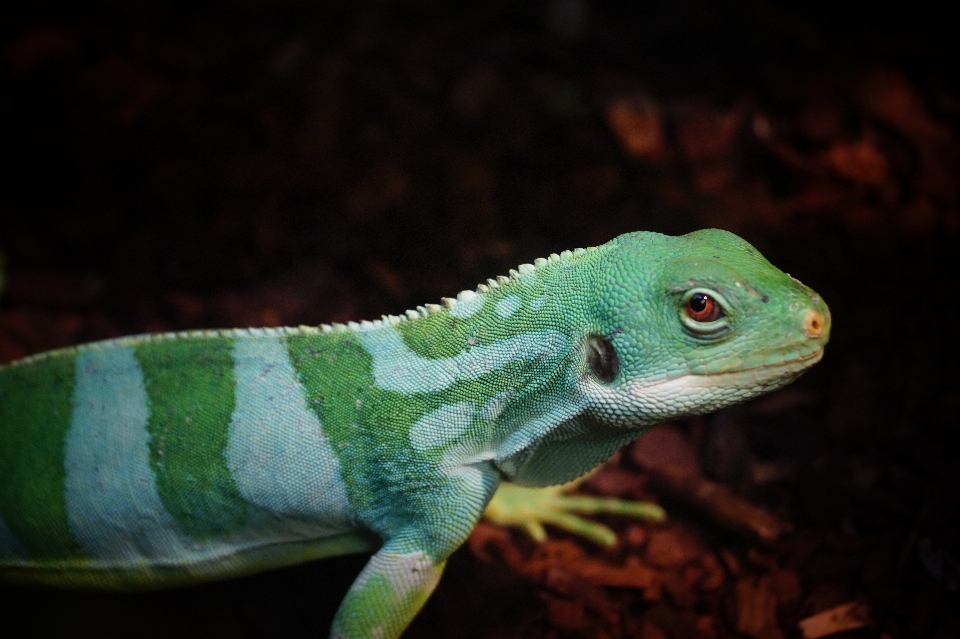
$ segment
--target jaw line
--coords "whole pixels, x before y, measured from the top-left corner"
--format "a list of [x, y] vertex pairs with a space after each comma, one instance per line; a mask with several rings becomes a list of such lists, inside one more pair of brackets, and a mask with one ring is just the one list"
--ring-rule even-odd
[[814, 352], [772, 365], [761, 365], [741, 369], [699, 374], [689, 372], [673, 377], [647, 382], [640, 381], [635, 384], [631, 390], [641, 391], [678, 383], [679, 380], [684, 380], [685, 385], [693, 387], [732, 386], [737, 386], [737, 381], [746, 378], [753, 382], [761, 384], [781, 379], [786, 383], [795, 378], [822, 359], [825, 350], [822, 346]]
[[671, 377], [652, 380], [639, 380], [617, 388], [607, 387], [594, 382], [582, 385], [589, 412], [614, 427], [632, 428], [642, 432], [642, 428], [690, 414], [703, 414], [750, 399], [789, 384], [822, 358], [823, 346], [815, 351], [778, 363], [705, 374], [695, 374], [689, 371]]

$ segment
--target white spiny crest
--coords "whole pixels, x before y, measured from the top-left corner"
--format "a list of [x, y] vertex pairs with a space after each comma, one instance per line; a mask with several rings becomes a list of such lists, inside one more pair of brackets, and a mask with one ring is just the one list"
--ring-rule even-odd
[[[510, 269], [507, 276], [500, 275], [477, 285], [476, 290], [464, 290], [457, 294], [456, 298], [442, 297], [440, 304], [428, 303], [399, 315], [384, 315], [378, 320], [351, 321], [346, 324], [335, 322], [311, 326], [263, 328], [206, 329], [169, 332], [131, 336], [85, 344], [71, 348], [77, 351], [106, 348], [117, 346], [134, 346], [146, 342], [180, 339], [261, 337], [270, 336], [277, 337], [360, 331], [398, 325], [404, 322], [430, 316], [444, 310], [452, 310], [460, 303], [468, 302], [532, 273], [548, 264], [561, 262], [586, 253], [595, 247], [589, 247], [552, 253], [546, 258], [537, 258], [531, 263], [520, 264], [516, 269]], [[0, 366], [16, 366], [40, 361], [69, 348], [35, 354]]]
[[447, 297], [442, 297], [439, 304], [428, 303], [409, 310], [400, 315], [384, 315], [381, 320], [370, 322], [364, 321], [358, 322], [351, 322], [346, 326], [334, 324], [332, 328], [320, 328], [325, 332], [340, 330], [339, 326], [343, 326], [342, 330], [363, 330], [388, 326], [395, 326], [401, 323], [429, 316], [444, 310], [452, 310], [460, 304], [471, 301], [492, 291], [530, 274], [535, 273], [538, 269], [553, 263], [558, 263], [586, 253], [594, 247], [590, 247], [585, 249], [565, 250], [560, 253], [552, 253], [546, 258], [536, 258], [533, 263], [520, 264], [516, 269], [510, 269], [508, 276], [497, 276], [477, 285], [475, 290], [464, 290], [458, 293], [455, 298]]

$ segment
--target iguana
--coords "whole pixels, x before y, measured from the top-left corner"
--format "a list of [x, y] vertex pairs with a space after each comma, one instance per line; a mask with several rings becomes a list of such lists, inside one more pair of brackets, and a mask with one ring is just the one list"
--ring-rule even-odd
[[821, 358], [831, 330], [829, 310], [817, 293], [769, 264], [749, 243], [726, 231], [705, 230], [678, 237], [649, 233], [627, 233], [599, 247], [553, 254], [437, 304], [374, 321], [295, 328], [215, 330], [124, 337], [31, 356], [0, 368], [0, 576], [7, 581], [74, 587], [130, 589], [195, 583], [361, 550], [375, 552], [346, 595], [333, 622], [331, 637], [398, 637], [434, 589], [450, 554], [464, 542], [502, 482], [544, 487], [569, 481], [591, 470], [654, 423], [719, 408], [788, 384]]

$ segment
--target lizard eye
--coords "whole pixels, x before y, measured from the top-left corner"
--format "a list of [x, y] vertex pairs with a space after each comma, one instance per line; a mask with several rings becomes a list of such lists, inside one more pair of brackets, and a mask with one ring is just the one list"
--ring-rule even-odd
[[688, 317], [696, 322], [705, 323], [716, 321], [724, 316], [723, 310], [719, 303], [709, 295], [705, 293], [695, 293], [686, 303], [685, 310]]
[[612, 343], [602, 336], [595, 335], [590, 337], [587, 345], [588, 349], [587, 357], [590, 370], [597, 379], [605, 383], [611, 382], [618, 376], [620, 365], [616, 351]]

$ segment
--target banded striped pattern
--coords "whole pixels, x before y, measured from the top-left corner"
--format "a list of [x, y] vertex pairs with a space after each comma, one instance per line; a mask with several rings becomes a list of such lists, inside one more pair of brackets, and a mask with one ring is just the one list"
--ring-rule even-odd
[[339, 463], [317, 415], [306, 407], [306, 394], [291, 363], [284, 337], [247, 335], [231, 338], [117, 340], [64, 351], [33, 364], [9, 367], [0, 371], [0, 522], [0, 560], [4, 563], [45, 562], [92, 572], [210, 563], [225, 559], [238, 550], [328, 537], [348, 532], [353, 526]]
[[[531, 310], [525, 290], [544, 292], [553, 285], [540, 268], [528, 266], [441, 304], [377, 321], [314, 328], [207, 331], [123, 338], [32, 357], [0, 371], [0, 567], [68, 567], [78, 583], [137, 583], [140, 574], [164, 567], [192, 567], [200, 577], [239, 570], [236, 555], [286, 544], [295, 548], [337, 537], [346, 551], [358, 544], [351, 532], [361, 527], [386, 537], [409, 519], [394, 503], [411, 497], [410, 486], [435, 481], [480, 491], [485, 480], [473, 470], [444, 471], [472, 456], [492, 460], [497, 444], [507, 437], [493, 428], [511, 398], [531, 393], [559, 370], [573, 343], [559, 328], [567, 323], [559, 308]], [[537, 403], [527, 400], [509, 415], [512, 422], [526, 420]], [[575, 259], [569, 252], [541, 262], [557, 265]], [[437, 512], [439, 504], [417, 503], [415, 507]], [[274, 562], [285, 563], [281, 553], [273, 553]], [[420, 502], [443, 499], [423, 494]]]
[[[397, 637], [433, 589], [450, 554], [464, 541], [502, 478], [535, 485], [565, 482], [584, 474], [654, 422], [726, 406], [786, 384], [818, 360], [829, 337], [830, 313], [817, 294], [773, 267], [745, 241], [723, 231], [703, 231], [676, 238], [646, 233], [628, 234], [595, 249], [553, 254], [442, 302], [378, 320], [298, 329], [207, 331], [127, 338], [44, 354], [0, 369], [0, 578], [101, 586], [161, 585], [246, 572], [303, 560], [381, 547], [350, 589], [334, 622], [335, 635]], [[704, 323], [686, 311], [696, 295], [709, 296], [724, 312]], [[592, 345], [603, 344], [603, 360]]]

